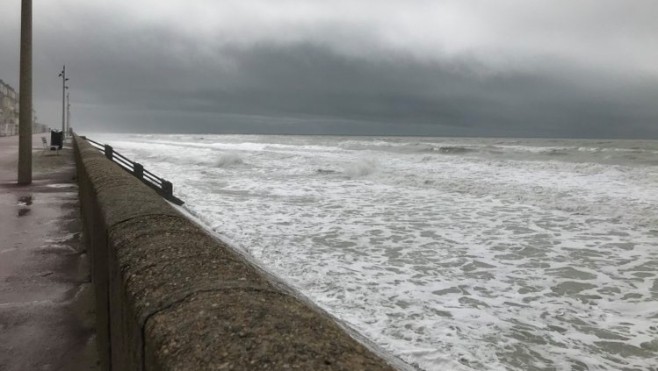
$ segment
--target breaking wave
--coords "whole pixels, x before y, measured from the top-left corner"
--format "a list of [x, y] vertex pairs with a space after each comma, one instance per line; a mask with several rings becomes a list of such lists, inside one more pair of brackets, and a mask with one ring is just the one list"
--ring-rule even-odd
[[376, 172], [378, 166], [377, 162], [371, 159], [361, 159], [354, 162], [344, 165], [344, 173], [351, 178], [362, 177], [370, 175]]
[[240, 165], [244, 164], [244, 160], [243, 159], [239, 154], [233, 153], [225, 153], [220, 155], [216, 162], [216, 166], [219, 167], [226, 167]]

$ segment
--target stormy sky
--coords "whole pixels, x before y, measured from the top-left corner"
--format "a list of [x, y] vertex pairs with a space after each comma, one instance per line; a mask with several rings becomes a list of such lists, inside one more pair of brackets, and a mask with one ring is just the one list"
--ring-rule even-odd
[[[658, 2], [654, 0], [495, 0], [274, 0], [115, 0], [111, 1], [67, 0], [54, 1], [34, 0], [34, 77], [35, 107], [40, 121], [54, 127], [61, 126], [61, 66], [66, 63], [71, 85], [72, 125], [79, 131], [228, 133], [268, 133], [539, 137], [658, 138]], [[18, 88], [20, 0], [0, 1], [0, 78]]]

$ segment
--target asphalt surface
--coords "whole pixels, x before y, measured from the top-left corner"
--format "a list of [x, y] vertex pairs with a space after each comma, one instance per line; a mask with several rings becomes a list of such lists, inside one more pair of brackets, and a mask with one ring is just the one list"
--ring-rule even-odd
[[86, 252], [82, 237], [78, 194], [75, 179], [75, 165], [71, 147], [66, 147], [57, 153], [43, 149], [41, 138], [50, 134], [38, 134], [33, 136], [33, 183], [28, 186], [17, 186], [17, 171], [18, 137], [0, 137], [0, 371], [39, 370], [98, 370], [98, 360], [95, 341], [93, 301], [93, 292]]

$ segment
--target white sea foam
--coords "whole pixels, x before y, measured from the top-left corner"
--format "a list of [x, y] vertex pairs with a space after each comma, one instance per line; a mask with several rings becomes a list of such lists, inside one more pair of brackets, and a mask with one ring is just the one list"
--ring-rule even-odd
[[190, 212], [334, 315], [403, 360], [423, 370], [545, 370], [648, 370], [658, 364], [658, 222], [658, 164], [655, 157], [658, 143], [649, 141], [590, 141], [416, 138], [361, 138], [257, 136], [122, 136], [98, 137], [171, 181]]

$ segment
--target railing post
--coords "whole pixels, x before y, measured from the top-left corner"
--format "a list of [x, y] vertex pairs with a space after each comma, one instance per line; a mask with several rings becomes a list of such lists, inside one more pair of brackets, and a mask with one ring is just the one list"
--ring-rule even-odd
[[104, 147], [105, 157], [111, 160], [113, 159], [113, 149], [111, 146], [106, 144]]
[[144, 167], [140, 164], [135, 162], [134, 164], [133, 162], [133, 175], [139, 179], [139, 180], [143, 180]]
[[162, 190], [163, 194], [166, 199], [171, 199], [173, 195], [173, 187], [172, 183], [163, 179], [162, 182]]

